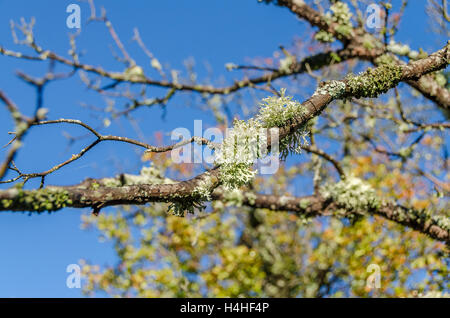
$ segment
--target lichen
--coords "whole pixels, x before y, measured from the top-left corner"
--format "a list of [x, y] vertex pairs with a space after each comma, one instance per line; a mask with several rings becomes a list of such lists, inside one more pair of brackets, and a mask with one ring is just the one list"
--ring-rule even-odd
[[211, 178], [208, 177], [210, 173], [206, 172], [205, 174], [205, 178], [199, 182], [199, 183], [194, 190], [193, 189], [192, 195], [196, 200], [207, 201], [211, 200], [211, 193], [214, 188], [214, 183]]
[[300, 208], [304, 210], [308, 209], [307, 208], [310, 204], [310, 200], [306, 199], [302, 199], [301, 201], [300, 199], [299, 206]]
[[397, 84], [401, 80], [402, 74], [402, 70], [401, 66], [395, 65], [383, 65], [374, 69], [370, 68], [357, 76], [351, 74], [346, 77], [346, 93], [356, 98], [361, 98], [365, 97], [372, 98], [376, 98], [381, 94], [386, 92]]
[[254, 205], [256, 202], [257, 197], [256, 194], [255, 194], [251, 192], [246, 192], [245, 195], [246, 199], [247, 197], [248, 202], [250, 205]]
[[232, 189], [234, 190], [225, 191], [224, 196], [224, 202], [225, 200], [227, 206], [231, 205], [239, 207], [241, 207], [244, 201], [244, 196], [243, 192], [238, 189]]
[[337, 183], [327, 184], [321, 187], [321, 194], [325, 199], [329, 199], [336, 203], [338, 206], [343, 208], [346, 212], [358, 212], [362, 213], [372, 209], [376, 209], [380, 207], [382, 203], [377, 197], [374, 189], [362, 180], [355, 177], [349, 177]]
[[330, 33], [326, 31], [322, 30], [321, 30], [317, 32], [314, 37], [317, 41], [324, 43], [331, 43], [335, 41], [335, 40], [334, 36]]
[[259, 112], [257, 116], [256, 115], [257, 120], [261, 122], [263, 127], [269, 128], [272, 127], [280, 127], [286, 125], [286, 123], [293, 119], [305, 114], [306, 110], [299, 102], [293, 100], [293, 96], [286, 96], [286, 90], [281, 88], [280, 92], [280, 96], [271, 96], [263, 99], [260, 105]]
[[450, 293], [445, 292], [441, 291], [429, 291], [425, 293], [421, 293], [413, 297], [424, 298], [450, 298]]
[[411, 49], [408, 45], [404, 45], [397, 43], [393, 40], [391, 40], [387, 46], [387, 50], [392, 53], [403, 56], [405, 56], [413, 60], [416, 60], [420, 58], [424, 57], [423, 52], [419, 52]]
[[393, 211], [393, 216], [397, 221], [402, 222], [412, 222], [423, 225], [428, 223], [430, 225], [435, 225], [447, 232], [450, 233], [450, 220], [449, 216], [439, 215], [432, 215], [432, 212], [429, 210], [419, 210], [410, 208], [398, 207]]
[[[259, 110], [259, 114], [256, 116], [257, 120], [261, 122], [264, 128], [282, 127], [301, 117], [306, 114], [306, 108], [300, 103], [293, 100], [292, 96], [286, 96], [286, 92], [285, 89], [280, 89], [280, 96], [273, 96], [263, 99]], [[294, 132], [280, 140], [279, 147], [281, 158], [285, 159], [289, 153], [301, 153], [301, 145], [307, 144], [306, 138], [309, 132], [307, 124], [305, 124]]]
[[445, 88], [449, 84], [449, 80], [447, 76], [446, 76], [442, 70], [440, 71], [439, 71], [432, 73], [432, 75], [437, 84], [441, 87]]
[[431, 221], [436, 225], [450, 233], [450, 220], [449, 216], [437, 215], [431, 217]]
[[[234, 189], [250, 182], [254, 178], [256, 171], [251, 169], [256, 159], [264, 157], [267, 153], [267, 129], [272, 128], [278, 128], [288, 125], [297, 120], [306, 114], [306, 109], [298, 101], [293, 101], [291, 96], [285, 96], [285, 89], [281, 89], [280, 96], [273, 96], [263, 99], [260, 105], [259, 112], [255, 117], [247, 121], [239, 120], [235, 120], [233, 128], [227, 132], [227, 134], [221, 145], [216, 149], [215, 156], [215, 164], [219, 165], [220, 173], [219, 178], [222, 184], [228, 189]], [[306, 137], [308, 133], [308, 122], [294, 132], [285, 137], [279, 141], [279, 148], [282, 158], [285, 158], [289, 153], [294, 152], [299, 153], [301, 150], [301, 145], [307, 143]]]
[[142, 68], [143, 67], [141, 67], [137, 65], [133, 65], [125, 70], [124, 75], [124, 77], [128, 80], [136, 80], [140, 79], [145, 78], [144, 72]]
[[250, 119], [249, 121], [235, 120], [233, 129], [229, 130], [225, 139], [215, 153], [215, 163], [220, 165], [220, 174], [219, 179], [226, 188], [232, 189], [237, 188], [251, 181], [254, 177], [256, 172], [251, 169], [252, 166], [256, 159], [263, 156], [263, 150], [267, 145], [267, 137], [265, 131], [262, 127], [260, 122], [254, 119]]
[[168, 212], [176, 216], [183, 217], [184, 217], [186, 212], [192, 214], [194, 214], [195, 209], [197, 209], [202, 210], [206, 208], [201, 201], [191, 200], [177, 200], [179, 201], [174, 201], [170, 203], [168, 210]]
[[218, 148], [216, 153], [215, 160], [216, 164], [240, 163], [252, 165], [255, 160], [263, 155], [263, 150], [267, 143], [266, 131], [261, 126], [260, 122], [254, 119], [251, 119], [246, 122], [242, 120], [235, 120], [233, 128], [227, 131], [226, 137]]
[[284, 58], [280, 60], [280, 62], [279, 71], [287, 74], [291, 72], [291, 67], [296, 61], [295, 57], [290, 55], [289, 55]]
[[279, 200], [279, 203], [282, 205], [286, 205], [289, 201], [289, 197], [285, 196], [281, 196]]
[[132, 185], [151, 184], [173, 184], [174, 182], [173, 180], [164, 177], [161, 170], [156, 167], [151, 163], [150, 166], [142, 168], [139, 175], [127, 174], [118, 175], [117, 177], [113, 178], [106, 178], [102, 179], [102, 185], [108, 187], [119, 187]]
[[250, 164], [240, 163], [225, 163], [220, 166], [220, 174], [219, 178], [224, 187], [228, 189], [233, 189], [238, 188], [242, 186], [251, 182], [254, 178], [256, 174], [256, 171], [252, 169]]
[[27, 191], [17, 188], [9, 190], [14, 192], [13, 199], [4, 199], [0, 201], [0, 205], [2, 209], [6, 209], [10, 208], [14, 211], [17, 208], [24, 211], [34, 211], [38, 212], [51, 211], [55, 211], [70, 205], [73, 203], [69, 196], [68, 192], [64, 190], [46, 189]]
[[389, 54], [383, 54], [375, 59], [375, 63], [379, 64], [380, 65], [389, 65], [394, 64], [394, 60], [392, 56]]
[[238, 65], [237, 65], [233, 63], [227, 63], [226, 62], [225, 67], [227, 71], [231, 71], [238, 68]]
[[375, 46], [372, 41], [371, 39], [364, 39], [362, 45], [363, 43], [363, 47], [369, 50], [371, 50], [375, 48]]
[[321, 83], [314, 93], [313, 96], [322, 95], [326, 95], [326, 94], [330, 95], [333, 99], [337, 99], [343, 96], [345, 93], [346, 84], [341, 81], [331, 80], [333, 81], [329, 81]]
[[[351, 22], [352, 14], [347, 4], [343, 2], [336, 2], [330, 6], [331, 13], [330, 11], [326, 13], [325, 18], [328, 23], [333, 23], [337, 24], [335, 29], [337, 34], [341, 37], [346, 37], [350, 35], [353, 27]], [[317, 40], [325, 43], [330, 42], [334, 42], [335, 40], [334, 36], [330, 33], [321, 29], [320, 31], [316, 33], [315, 38]]]

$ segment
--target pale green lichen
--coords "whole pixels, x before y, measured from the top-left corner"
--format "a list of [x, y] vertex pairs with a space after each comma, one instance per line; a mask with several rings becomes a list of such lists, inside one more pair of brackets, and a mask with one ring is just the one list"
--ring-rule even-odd
[[447, 232], [450, 233], [450, 220], [449, 215], [432, 215], [432, 212], [429, 210], [419, 210], [410, 208], [398, 207], [393, 211], [393, 218], [400, 222], [406, 222], [408, 223], [413, 222], [417, 224], [421, 224], [435, 225]]
[[441, 87], [446, 87], [449, 83], [449, 81], [447, 77], [444, 73], [443, 71], [438, 71], [433, 73], [432, 74], [432, 75], [437, 84]]
[[248, 202], [250, 205], [254, 205], [256, 202], [257, 197], [256, 194], [255, 194], [251, 192], [247, 192], [246, 194], [245, 192], [245, 197], [247, 198]]
[[341, 34], [345, 36], [349, 35], [351, 32], [352, 26], [351, 22], [352, 14], [347, 4], [343, 2], [338, 1], [333, 4], [330, 8], [332, 12], [331, 17], [332, 21], [338, 24], [338, 26], [336, 30], [339, 34]]
[[369, 50], [371, 50], [375, 48], [375, 44], [374, 46], [372, 39], [364, 39], [362, 45], [363, 43], [363, 47]]
[[2, 209], [6, 209], [10, 208], [14, 210], [16, 208], [25, 211], [34, 211], [38, 212], [49, 211], [55, 211], [70, 205], [73, 203], [69, 196], [68, 192], [64, 190], [48, 189], [42, 189], [29, 191], [25, 191], [20, 188], [17, 188], [8, 190], [14, 192], [13, 199], [4, 199], [0, 201], [0, 205]]
[[376, 98], [381, 94], [386, 92], [397, 84], [401, 80], [402, 74], [402, 67], [397, 65], [383, 65], [374, 69], [370, 68], [357, 76], [351, 75], [347, 76], [346, 81], [346, 93], [356, 98], [361, 98], [365, 97], [370, 98]]
[[294, 56], [290, 55], [289, 55], [284, 58], [280, 60], [279, 72], [280, 71], [284, 73], [290, 73], [291, 71], [291, 66], [296, 62], [296, 58]]
[[403, 56], [405, 56], [413, 60], [416, 60], [423, 57], [423, 52], [419, 52], [411, 49], [408, 45], [404, 45], [397, 43], [393, 40], [391, 40], [387, 47], [387, 50], [392, 53]]
[[381, 202], [377, 197], [374, 189], [362, 180], [355, 177], [349, 177], [336, 183], [324, 185], [321, 189], [322, 196], [326, 199], [330, 199], [347, 212], [366, 212], [367, 210], [376, 209], [381, 206]]
[[201, 201], [189, 200], [178, 200], [180, 201], [175, 201], [169, 204], [168, 212], [176, 216], [183, 217], [184, 217], [186, 212], [192, 214], [194, 214], [195, 209], [197, 209], [202, 210], [206, 208]]
[[[337, 34], [343, 37], [350, 35], [353, 27], [351, 22], [352, 14], [347, 4], [343, 2], [338, 1], [331, 5], [330, 10], [332, 11], [326, 13], [325, 18], [328, 23], [336, 23], [337, 25], [335, 30]], [[315, 39], [321, 42], [334, 42], [335, 39], [333, 35], [323, 30], [321, 30], [315, 34]]]
[[306, 199], [302, 199], [301, 201], [300, 199], [299, 206], [300, 208], [304, 210], [306, 210], [311, 203], [310, 200]]
[[226, 71], [231, 71], [238, 68], [238, 65], [237, 65], [233, 63], [227, 63], [226, 62], [225, 67], [228, 70]]
[[437, 215], [431, 217], [431, 221], [436, 225], [450, 233], [450, 220], [449, 216]]
[[322, 95], [326, 95], [326, 94], [330, 95], [333, 99], [338, 99], [342, 97], [345, 93], [346, 84], [340, 81], [332, 80], [333, 81], [329, 81], [321, 83], [314, 93], [313, 96]]
[[204, 175], [204, 179], [200, 181], [193, 191], [192, 194], [193, 197], [198, 200], [207, 201], [211, 200], [211, 193], [213, 190], [215, 186], [215, 184], [211, 178], [209, 178], [210, 173], [206, 172]]
[[330, 43], [335, 41], [335, 40], [334, 36], [330, 33], [323, 30], [321, 30], [317, 32], [314, 37], [317, 41], [324, 43]]
[[[229, 130], [226, 137], [216, 151], [215, 156], [215, 163], [220, 165], [220, 174], [219, 178], [221, 182], [226, 188], [233, 189], [248, 183], [254, 178], [256, 172], [251, 169], [256, 159], [264, 157], [267, 152], [267, 129], [282, 127], [293, 123], [306, 114], [306, 109], [298, 101], [293, 101], [291, 96], [285, 96], [285, 89], [281, 89], [280, 96], [274, 96], [263, 99], [260, 105], [259, 113], [253, 118], [247, 121], [235, 120], [233, 129]], [[301, 145], [307, 143], [306, 137], [308, 133], [308, 126], [307, 123], [279, 141], [279, 148], [282, 158], [285, 158], [289, 153], [294, 152], [299, 153], [301, 150]]]
[[280, 127], [286, 125], [286, 123], [293, 119], [305, 114], [305, 108], [298, 102], [293, 100], [292, 96], [286, 96], [286, 90], [281, 88], [280, 92], [280, 96], [271, 96], [263, 99], [260, 105], [259, 114], [256, 116], [257, 120], [261, 122], [263, 127], [269, 128], [272, 127]]
[[167, 201], [171, 202], [168, 211], [174, 215], [179, 216], [184, 216], [186, 212], [193, 214], [196, 208], [201, 211], [207, 207], [203, 204], [207, 201], [211, 201], [211, 194], [216, 186], [214, 179], [209, 172], [206, 172], [191, 193], [183, 195], [177, 194], [170, 195]]
[[94, 190], [98, 189], [100, 186], [100, 184], [96, 182], [95, 182], [91, 184], [91, 188]]
[[281, 196], [279, 200], [279, 203], [282, 205], [286, 205], [289, 201], [289, 197], [285, 196]]
[[267, 144], [267, 138], [265, 130], [262, 127], [260, 122], [254, 119], [251, 119], [246, 122], [242, 120], [235, 120], [233, 128], [227, 131], [226, 137], [216, 151], [215, 162], [218, 164], [241, 163], [251, 165], [255, 160], [263, 155], [264, 148]]
[[234, 190], [225, 191], [224, 194], [224, 202], [225, 200], [227, 206], [231, 205], [239, 207], [241, 207], [244, 201], [244, 196], [243, 192], [238, 189], [232, 189]]
[[235, 164], [231, 163], [227, 163], [220, 166], [220, 175], [219, 179], [226, 189], [233, 189], [238, 188], [251, 182], [254, 178], [256, 174], [256, 171], [251, 169], [252, 166], [248, 164], [240, 163]]
[[[286, 92], [285, 89], [281, 89], [280, 96], [273, 96], [263, 99], [260, 108], [259, 113], [256, 118], [261, 122], [264, 128], [281, 127], [291, 123], [293, 121], [297, 120], [306, 114], [306, 108], [300, 103], [293, 100], [292, 96], [286, 96]], [[280, 140], [279, 148], [282, 159], [285, 159], [289, 153], [301, 153], [301, 145], [307, 144], [306, 138], [309, 131], [306, 124], [301, 127], [291, 134]]]
[[156, 167], [151, 163], [150, 166], [142, 168], [139, 175], [127, 174], [123, 174], [118, 176], [114, 178], [108, 178], [102, 179], [102, 185], [108, 187], [117, 187], [133, 185], [150, 184], [171, 184], [176, 183], [172, 180], [164, 177], [162, 171]]
[[215, 163], [220, 165], [220, 174], [219, 179], [224, 186], [231, 189], [239, 187], [250, 182], [254, 178], [256, 171], [250, 169], [257, 158], [262, 157], [263, 153], [263, 149], [267, 144], [267, 137], [264, 130], [259, 122], [251, 118], [249, 121], [235, 120], [233, 129], [229, 130], [225, 139], [215, 153]]
[[137, 80], [145, 78], [144, 72], [142, 68], [143, 67], [141, 67], [137, 65], [132, 65], [134, 66], [131, 66], [125, 70], [124, 75], [127, 80]]
[[375, 59], [375, 63], [377, 63], [379, 65], [389, 65], [394, 64], [395, 61], [394, 60], [392, 56], [393, 55], [387, 54], [383, 54]]

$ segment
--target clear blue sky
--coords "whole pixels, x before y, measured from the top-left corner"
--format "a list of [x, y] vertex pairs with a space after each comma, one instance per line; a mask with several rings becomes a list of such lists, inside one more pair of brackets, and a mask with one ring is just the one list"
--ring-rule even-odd
[[[172, 68], [183, 69], [182, 61], [191, 56], [196, 58], [200, 78], [206, 74], [203, 62], [208, 61], [218, 76], [224, 73], [224, 63], [245, 63], [249, 58], [271, 56], [279, 45], [289, 46], [295, 37], [304, 33], [305, 25], [285, 9], [258, 4], [256, 0], [230, 0], [104, 1], [96, 0], [96, 6], [106, 6], [108, 17], [112, 21], [122, 40], [137, 61], [147, 61], [142, 53], [131, 40], [133, 28], [138, 27], [144, 41], [163, 64], [169, 62]], [[0, 297], [80, 297], [81, 291], [66, 288], [66, 266], [83, 258], [98, 264], [114, 263], [114, 254], [109, 243], [98, 243], [97, 233], [80, 230], [80, 215], [90, 210], [66, 209], [54, 214], [29, 215], [20, 213], [0, 213]], [[0, 44], [10, 49], [23, 50], [13, 44], [9, 26], [10, 19], [18, 21], [20, 17], [36, 17], [35, 36], [40, 45], [66, 56], [69, 48], [68, 35], [71, 31], [66, 26], [66, 7], [75, 0], [8, 1], [0, 0]], [[102, 144], [79, 161], [50, 176], [46, 184], [75, 184], [87, 177], [106, 177], [122, 172], [137, 173], [140, 165], [137, 149], [128, 145]], [[85, 134], [82, 130], [71, 126], [38, 127], [25, 138], [25, 145], [15, 162], [23, 171], [32, 172], [43, 170], [65, 159], [89, 141], [83, 140], [69, 147], [61, 131], [76, 135]], [[99, 123], [92, 113], [80, 107], [80, 102], [104, 106], [105, 100], [84, 88], [77, 76], [72, 79], [53, 83], [45, 91], [44, 106], [51, 109], [50, 118], [79, 118], [95, 126]], [[0, 89], [6, 92], [26, 114], [31, 114], [35, 104], [35, 93], [32, 87], [17, 79], [14, 71], [21, 70], [39, 77], [46, 69], [47, 64], [22, 61], [0, 56]], [[121, 71], [123, 67], [112, 58], [108, 45], [111, 41], [103, 25], [95, 24], [83, 26], [89, 14], [88, 3], [80, 3], [83, 25], [77, 46], [87, 51], [82, 61], [95, 65], [102, 64], [105, 69]], [[202, 116], [199, 110], [184, 107], [186, 99], [178, 98], [169, 104], [165, 121], [161, 117], [162, 111], [158, 108], [142, 110], [136, 113], [141, 127], [150, 142], [155, 131], [169, 131], [180, 126], [186, 126]], [[429, 51], [442, 46], [444, 39], [432, 38], [427, 30], [427, 19], [424, 12], [425, 0], [413, 0], [408, 7], [397, 38], [415, 48], [420, 46]], [[7, 132], [12, 130], [10, 118], [4, 107], [0, 107], [0, 146], [9, 142]], [[137, 138], [136, 133], [126, 121], [113, 125], [103, 132]], [[0, 149], [0, 159], [4, 157], [6, 150]], [[37, 187], [36, 182], [30, 182], [29, 187]]]

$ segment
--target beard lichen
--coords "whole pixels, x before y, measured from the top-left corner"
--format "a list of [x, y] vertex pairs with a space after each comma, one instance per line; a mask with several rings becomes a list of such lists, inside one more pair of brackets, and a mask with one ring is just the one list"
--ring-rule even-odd
[[[287, 125], [306, 114], [306, 110], [299, 102], [292, 100], [292, 96], [285, 96], [285, 89], [281, 89], [280, 96], [273, 96], [263, 99], [260, 105], [259, 112], [255, 117], [247, 121], [235, 120], [233, 129], [229, 131], [226, 137], [216, 152], [215, 159], [215, 163], [220, 165], [220, 174], [219, 178], [224, 187], [230, 189], [235, 189], [250, 182], [254, 177], [257, 172], [251, 169], [256, 159], [264, 157], [267, 153], [267, 130], [270, 128], [279, 128]], [[294, 132], [279, 141], [279, 148], [282, 159], [292, 152], [301, 153], [301, 145], [307, 143], [306, 137], [308, 134], [308, 125], [305, 124]]]
[[184, 217], [186, 212], [190, 214], [194, 214], [195, 210], [195, 209], [204, 210], [206, 207], [203, 203], [202, 201], [192, 200], [177, 200], [179, 201], [175, 201], [171, 202], [168, 208], [168, 212], [174, 215], [175, 216]]
[[254, 119], [251, 119], [246, 122], [242, 120], [235, 120], [233, 128], [227, 132], [227, 135], [218, 149], [215, 155], [215, 163], [219, 165], [220, 172], [219, 179], [226, 189], [231, 189], [238, 188], [243, 185], [249, 183], [254, 177], [257, 172], [251, 169], [256, 159], [262, 157], [264, 152], [263, 148], [267, 146], [267, 136], [260, 122]]
[[193, 214], [196, 208], [201, 211], [207, 207], [203, 203], [211, 200], [211, 194], [214, 189], [216, 184], [210, 173], [206, 172], [191, 193], [187, 195], [172, 195], [170, 199], [169, 212], [177, 216], [184, 216], [185, 212]]
[[226, 189], [233, 189], [238, 188], [242, 186], [251, 182], [256, 175], [256, 171], [252, 169], [252, 165], [243, 163], [235, 163], [237, 164], [229, 163], [225, 163], [220, 166], [220, 175], [219, 179]]
[[260, 121], [263, 127], [267, 128], [276, 127], [280, 127], [285, 125], [291, 120], [305, 114], [305, 108], [298, 102], [293, 100], [292, 96], [286, 96], [286, 89], [280, 89], [280, 96], [271, 96], [263, 99], [259, 109], [259, 113], [256, 117], [258, 121]]
[[[219, 166], [219, 181], [227, 191], [236, 189], [251, 182], [257, 173], [251, 168], [257, 159], [264, 157], [267, 153], [267, 132], [269, 128], [283, 127], [305, 114], [305, 109], [300, 103], [293, 101], [291, 97], [285, 95], [285, 89], [282, 89], [280, 95], [263, 99], [257, 116], [246, 121], [236, 119], [232, 129], [227, 131], [227, 135], [215, 152], [215, 164]], [[201, 181], [189, 196], [184, 198], [171, 198], [172, 203], [168, 208], [174, 215], [184, 215], [185, 211], [193, 214], [194, 208], [204, 208], [203, 202], [211, 200], [210, 194], [214, 190], [215, 184], [207, 178]], [[299, 152], [301, 144], [306, 142], [307, 129], [308, 125], [306, 124], [292, 134], [284, 138], [280, 142], [281, 155], [285, 156], [291, 151]]]
[[[306, 114], [306, 110], [301, 103], [293, 100], [291, 96], [286, 96], [286, 89], [280, 89], [280, 96], [273, 96], [263, 99], [260, 107], [259, 114], [256, 116], [257, 120], [261, 122], [264, 128], [282, 127], [291, 123], [291, 122], [300, 118]], [[301, 145], [308, 143], [306, 139], [309, 132], [308, 125], [305, 124], [289, 135], [280, 140], [279, 149], [281, 158], [284, 159], [291, 153], [301, 153]]]

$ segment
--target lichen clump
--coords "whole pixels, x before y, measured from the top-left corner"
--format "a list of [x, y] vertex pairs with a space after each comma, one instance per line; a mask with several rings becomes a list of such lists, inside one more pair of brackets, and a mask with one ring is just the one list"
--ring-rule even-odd
[[[118, 187], [134, 185], [149, 184], [172, 184], [175, 182], [171, 179], [163, 177], [163, 172], [151, 163], [150, 166], [142, 168], [139, 175], [127, 174], [123, 174], [119, 175], [114, 178], [106, 178], [102, 180], [102, 185], [108, 187]], [[93, 188], [94, 190], [95, 184], [94, 183], [91, 187], [94, 186]]]
[[220, 165], [220, 181], [225, 187], [230, 189], [237, 188], [248, 183], [254, 178], [256, 171], [252, 170], [251, 168], [256, 159], [262, 156], [263, 152], [262, 150], [267, 144], [267, 138], [264, 130], [258, 121], [252, 119], [247, 122], [240, 120], [235, 120], [233, 129], [229, 130], [226, 137], [217, 151], [215, 155], [215, 163]]
[[374, 189], [362, 180], [355, 177], [349, 177], [334, 184], [327, 184], [321, 188], [321, 193], [324, 198], [332, 200], [341, 207], [350, 212], [363, 212], [380, 207], [381, 203], [377, 197]]
[[224, 193], [224, 202], [225, 200], [227, 206], [231, 206], [241, 207], [244, 201], [244, 195], [242, 191], [238, 189], [232, 189], [234, 190], [226, 191]]
[[186, 212], [190, 214], [194, 214], [195, 209], [197, 209], [202, 210], [206, 208], [202, 203], [201, 201], [189, 200], [178, 200], [180, 201], [175, 201], [170, 204], [167, 211], [175, 216], [184, 217]]
[[391, 40], [387, 46], [387, 50], [392, 53], [403, 56], [406, 56], [414, 61], [425, 56], [419, 52], [411, 49], [408, 45], [404, 45], [397, 43], [393, 40]]
[[[220, 181], [226, 188], [231, 189], [237, 188], [250, 182], [254, 177], [257, 172], [251, 169], [256, 159], [264, 157], [267, 153], [267, 129], [272, 128], [278, 128], [289, 124], [296, 120], [306, 113], [305, 108], [298, 102], [292, 100], [292, 97], [285, 95], [285, 89], [281, 89], [280, 96], [274, 96], [263, 99], [260, 105], [259, 112], [256, 117], [247, 121], [235, 120], [233, 129], [229, 130], [226, 137], [216, 152], [215, 157], [215, 163], [220, 165]], [[297, 153], [301, 151], [300, 145], [307, 142], [306, 137], [308, 133], [305, 125], [281, 140], [279, 147], [282, 158], [292, 151]]]
[[[331, 12], [327, 12], [325, 18], [328, 23], [336, 23], [337, 25], [336, 30], [335, 28], [337, 34], [343, 37], [350, 35], [353, 27], [351, 22], [352, 14], [347, 4], [343, 2], [335, 2], [330, 8]], [[326, 43], [336, 41], [333, 35], [326, 31], [322, 30], [316, 33], [315, 38], [318, 41]]]
[[213, 190], [215, 185], [213, 181], [209, 176], [210, 175], [207, 171], [205, 174], [205, 178], [201, 181], [199, 183], [192, 193], [194, 198], [200, 200], [211, 200], [211, 193]]
[[346, 93], [356, 98], [376, 98], [381, 94], [386, 92], [397, 84], [401, 80], [402, 74], [402, 70], [401, 66], [393, 65], [383, 65], [374, 69], [370, 68], [364, 72], [359, 74], [358, 76], [350, 75], [346, 78]]
[[435, 225], [447, 232], [450, 233], [450, 219], [448, 215], [432, 215], [432, 212], [429, 210], [418, 210], [410, 208], [399, 207], [393, 211], [393, 215], [395, 219], [401, 222], [413, 222], [419, 224], [425, 224], [429, 223], [429, 225]]
[[[259, 113], [256, 118], [261, 122], [264, 128], [282, 127], [300, 118], [306, 114], [306, 111], [302, 104], [292, 99], [292, 96], [286, 96], [286, 92], [285, 89], [281, 89], [279, 97], [273, 96], [263, 99], [260, 108]], [[285, 159], [289, 153], [301, 153], [301, 145], [308, 143], [306, 139], [309, 131], [307, 123], [291, 134], [280, 140], [279, 148], [282, 159]]]
[[259, 114], [256, 116], [257, 120], [261, 122], [263, 127], [267, 128], [284, 126], [287, 122], [304, 114], [305, 110], [303, 106], [298, 102], [293, 100], [292, 96], [286, 96], [286, 90], [281, 88], [280, 92], [280, 96], [271, 96], [263, 99], [260, 105]]
[[12, 210], [19, 209], [23, 211], [33, 211], [40, 212], [49, 211], [49, 212], [58, 210], [70, 205], [73, 203], [69, 196], [68, 192], [63, 190], [43, 189], [30, 191], [27, 191], [17, 188], [9, 190], [14, 192], [14, 199], [4, 199], [0, 201], [0, 205], [5, 209], [11, 208]]
[[333, 81], [322, 82], [314, 93], [313, 96], [329, 94], [333, 99], [337, 99], [341, 97], [345, 94], [346, 84], [340, 81], [332, 80]]

